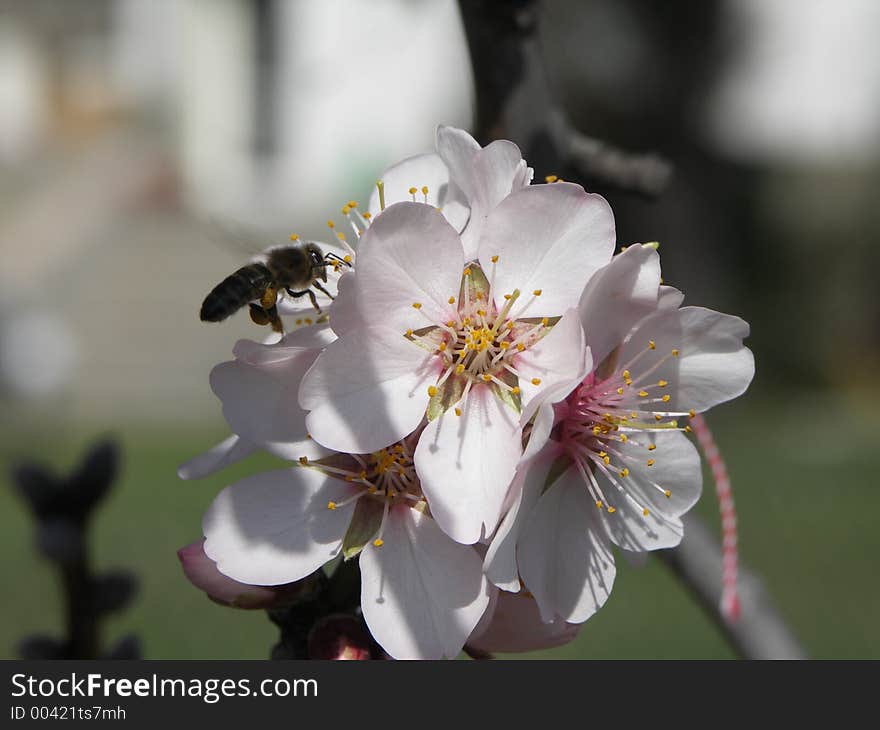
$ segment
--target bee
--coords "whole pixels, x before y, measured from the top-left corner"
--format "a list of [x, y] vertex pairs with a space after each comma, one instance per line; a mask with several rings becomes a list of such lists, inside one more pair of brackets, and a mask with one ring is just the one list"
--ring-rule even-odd
[[320, 282], [327, 282], [327, 266], [339, 264], [350, 265], [332, 253], [325, 254], [315, 242], [295, 241], [294, 243], [269, 249], [265, 254], [265, 262], [256, 262], [243, 266], [220, 282], [206, 297], [201, 305], [200, 316], [201, 321], [218, 322], [224, 320], [248, 303], [252, 320], [259, 325], [271, 324], [273, 331], [283, 332], [283, 327], [276, 306], [279, 293], [283, 290], [294, 299], [308, 295], [312, 305], [318, 313], [322, 313], [312, 287], [334, 298]]

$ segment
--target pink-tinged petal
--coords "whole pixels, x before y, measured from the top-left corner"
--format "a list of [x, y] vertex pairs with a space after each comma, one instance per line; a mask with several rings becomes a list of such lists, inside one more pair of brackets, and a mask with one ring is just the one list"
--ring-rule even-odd
[[543, 622], [536, 601], [530, 595], [501, 592], [492, 608], [491, 617], [480, 633], [475, 632], [467, 642], [469, 646], [487, 652], [525, 652], [558, 647], [570, 642], [578, 635], [582, 624], [568, 623], [558, 618], [548, 623]]
[[484, 570], [490, 582], [505, 591], [518, 592], [521, 588], [516, 556], [516, 544], [543, 490], [548, 473], [559, 453], [554, 449], [546, 451], [531, 461], [521, 463], [510, 488], [513, 500], [494, 536], [484, 559]]
[[338, 282], [338, 294], [329, 311], [330, 326], [335, 333], [340, 336], [347, 331], [367, 325], [369, 317], [368, 313], [360, 308], [357, 298], [357, 289], [354, 272], [349, 271], [342, 275]]
[[205, 592], [210, 599], [219, 604], [231, 607], [245, 609], [268, 609], [285, 604], [296, 596], [300, 591], [299, 585], [259, 586], [245, 584], [228, 577], [218, 571], [215, 562], [205, 555], [203, 546], [204, 540], [199, 540], [180, 549], [177, 554], [186, 577], [195, 587]]
[[623, 342], [624, 338], [639, 321], [656, 310], [661, 277], [659, 255], [651, 248], [633, 244], [593, 276], [583, 293], [579, 306], [580, 317], [586, 337], [586, 343], [590, 347], [596, 362], [601, 363], [612, 350]]
[[678, 309], [684, 300], [684, 294], [676, 288], [669, 286], [661, 286], [659, 290], [658, 301], [658, 309]]
[[474, 193], [472, 182], [473, 175], [470, 170], [473, 164], [474, 156], [481, 150], [481, 146], [469, 133], [459, 128], [441, 125], [437, 127], [435, 146], [440, 157], [449, 171], [452, 179], [457, 181], [460, 188], [467, 198], [473, 197]]
[[491, 534], [497, 526], [503, 503], [521, 455], [521, 430], [518, 423], [518, 414], [497, 398], [487, 386], [479, 385], [473, 388], [459, 418], [451, 409], [428, 424], [420, 437], [414, 456], [414, 464], [433, 515], [439, 526], [457, 542], [472, 544]]
[[[479, 247], [479, 259], [485, 271], [492, 271], [491, 257], [498, 256], [494, 292], [497, 304], [503, 305], [502, 295], [519, 288], [522, 295], [511, 311], [511, 317], [558, 316], [571, 307], [576, 307], [586, 284], [593, 274], [611, 260], [615, 238], [614, 219], [608, 203], [599, 195], [585, 193], [581, 186], [568, 183], [555, 183], [551, 185], [533, 185], [514, 192], [499, 204], [489, 215]], [[530, 303], [534, 290], [541, 290], [541, 295]], [[527, 314], [521, 314], [527, 305]]]
[[[470, 213], [466, 199], [456, 184], [450, 184], [448, 168], [437, 153], [425, 153], [408, 158], [387, 169], [380, 178], [384, 186], [385, 204], [387, 208], [397, 202], [411, 202], [413, 197], [409, 190], [413, 187], [417, 188], [416, 202], [423, 202], [440, 209], [445, 217], [457, 231], [461, 231], [467, 223]], [[369, 211], [374, 218], [382, 212], [378, 190], [374, 188], [369, 203]], [[422, 191], [423, 186], [428, 188], [427, 201]]]
[[349, 453], [370, 453], [397, 441], [414, 431], [422, 419], [429, 399], [427, 388], [437, 377], [441, 365], [435, 358], [400, 333], [381, 326], [350, 331], [328, 346], [302, 380], [299, 397], [301, 405], [310, 412], [305, 420], [309, 434], [320, 444], [338, 451]]
[[[625, 466], [628, 471], [627, 477], [621, 477], [618, 471], [608, 469], [617, 482], [626, 489], [627, 497], [609, 479], [601, 470], [597, 469], [596, 476], [609, 504], [615, 507], [615, 513], [601, 512], [612, 541], [620, 547], [632, 551], [645, 551], [673, 547], [680, 542], [682, 535], [682, 524], [679, 518], [698, 501], [702, 488], [702, 471], [699, 454], [693, 443], [683, 433], [654, 431], [630, 439], [626, 444], [618, 444], [613, 464], [619, 469]], [[656, 448], [648, 452], [648, 444], [654, 444]], [[667, 489], [670, 495], [667, 499], [664, 493]]]
[[397, 659], [424, 659], [455, 658], [488, 606], [489, 593], [479, 556], [473, 548], [456, 543], [443, 533], [431, 518], [404, 505], [398, 505], [390, 511], [383, 535], [384, 544], [377, 548], [371, 543], [361, 552], [360, 563], [362, 581], [361, 604], [364, 617], [372, 635], [388, 654]]
[[497, 140], [475, 153], [472, 164], [465, 169], [453, 172], [452, 179], [462, 187], [470, 205], [470, 219], [461, 234], [461, 239], [467, 261], [477, 258], [481, 238], [484, 233], [487, 219], [496, 206], [515, 190], [520, 189], [530, 178], [527, 173], [528, 169], [519, 149], [514, 143], [504, 140]]
[[[390, 327], [402, 333], [409, 329], [419, 329], [431, 323], [442, 323], [454, 317], [453, 306], [448, 303], [449, 296], [458, 296], [464, 263], [464, 258], [459, 238], [455, 230], [435, 208], [417, 203], [397, 203], [380, 214], [360, 239], [353, 295], [362, 316]], [[420, 305], [419, 311], [412, 304]]]
[[575, 468], [571, 467], [541, 496], [534, 508], [517, 546], [517, 558], [522, 581], [537, 600], [543, 621], [554, 621], [557, 617], [572, 623], [582, 623], [595, 613], [605, 602], [610, 594], [615, 575], [615, 567], [609, 541], [597, 510]]
[[[211, 387], [222, 403], [224, 416], [234, 432], [250, 442], [257, 444], [284, 458], [297, 458], [303, 455], [316, 458], [326, 453], [307, 436], [305, 421], [306, 413], [298, 404], [298, 389], [303, 376], [311, 366], [320, 351], [316, 349], [297, 349], [285, 359], [256, 365], [238, 360], [221, 363], [212, 370], [210, 378]], [[265, 351], [253, 351], [254, 356], [264, 355]]]
[[[648, 385], [664, 380], [669, 384], [664, 388], [654, 387], [648, 392], [660, 398], [664, 392], [670, 395], [670, 401], [650, 404], [651, 409], [676, 412], [702, 411], [741, 395], [747, 388], [754, 374], [754, 358], [750, 350], [743, 345], [743, 339], [749, 335], [749, 325], [740, 318], [697, 307], [687, 307], [676, 310], [663, 310], [642, 319], [623, 346], [619, 360], [623, 365], [640, 356], [631, 369], [634, 379], [663, 359], [664, 363], [651, 373]], [[631, 405], [637, 409], [644, 400], [637, 398], [633, 387], [628, 393]], [[656, 349], [647, 350], [653, 340]], [[678, 351], [678, 356], [671, 356], [673, 349]]]
[[260, 448], [251, 442], [241, 438], [237, 435], [233, 434], [210, 450], [191, 459], [178, 468], [177, 474], [180, 479], [187, 480], [199, 479], [210, 475], [222, 469], [247, 457]]
[[218, 570], [226, 576], [245, 583], [257, 585], [277, 585], [295, 581], [309, 575], [338, 554], [355, 506], [355, 502], [328, 510], [329, 501], [339, 503], [358, 491], [353, 486], [308, 468], [294, 468], [286, 470], [267, 472], [240, 481], [224, 489], [210, 506], [203, 519], [206, 555], [217, 563]]
[[[521, 401], [525, 409], [538, 393], [552, 389], [554, 393], [559, 386], [567, 385], [581, 373], [585, 358], [585, 340], [577, 310], [572, 308], [568, 310], [546, 336], [520, 354], [515, 356], [513, 362], [518, 372], [522, 375], [518, 384], [521, 390]], [[569, 388], [560, 398], [569, 393]]]

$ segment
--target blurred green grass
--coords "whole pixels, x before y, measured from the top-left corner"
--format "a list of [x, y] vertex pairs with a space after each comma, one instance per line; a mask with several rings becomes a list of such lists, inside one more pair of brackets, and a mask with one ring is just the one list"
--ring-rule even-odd
[[[740, 516], [742, 560], [761, 574], [780, 611], [813, 658], [880, 658], [880, 583], [876, 566], [880, 537], [875, 523], [880, 501], [875, 437], [880, 431], [880, 410], [870, 398], [824, 397], [808, 393], [778, 401], [753, 396], [714, 411], [709, 419], [727, 457]], [[133, 606], [105, 623], [106, 642], [132, 631], [140, 635], [146, 658], [265, 658], [277, 634], [263, 612], [234, 611], [213, 604], [184, 580], [174, 551], [199, 537], [201, 513], [220, 488], [245, 475], [282, 464], [268, 456], [256, 456], [207, 480], [179, 482], [175, 467], [225, 436], [219, 424], [216, 429], [188, 430], [131, 428], [115, 433], [123, 448], [122, 476], [115, 491], [98, 513], [92, 533], [94, 558], [98, 568], [124, 567], [136, 571], [142, 585]], [[733, 655], [709, 620], [658, 560], [651, 560], [645, 568], [632, 568], [621, 559], [614, 591], [603, 611], [586, 623], [577, 641], [564, 648], [520, 656], [527, 658], [729, 658]], [[0, 658], [14, 658], [16, 642], [29, 633], [60, 633], [62, 618], [60, 596], [50, 566], [33, 551], [31, 524], [24, 506], [9, 487], [5, 468], [0, 496], [0, 569], [6, 594], [0, 614]], [[7, 463], [26, 456], [66, 472], [100, 431], [60, 429], [58, 438], [48, 426], [40, 431], [27, 427], [5, 432], [3, 450]], [[698, 509], [717, 528], [716, 505], [709, 480]]]

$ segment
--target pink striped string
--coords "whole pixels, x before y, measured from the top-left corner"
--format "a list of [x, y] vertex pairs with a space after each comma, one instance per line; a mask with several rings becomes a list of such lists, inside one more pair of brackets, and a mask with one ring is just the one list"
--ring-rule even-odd
[[736, 621], [742, 612], [737, 585], [738, 577], [738, 547], [737, 518], [730, 480], [724, 460], [721, 456], [711, 431], [702, 415], [697, 414], [690, 419], [690, 424], [699, 445], [712, 471], [721, 519], [722, 531], [722, 591], [720, 607], [723, 616], [730, 622]]

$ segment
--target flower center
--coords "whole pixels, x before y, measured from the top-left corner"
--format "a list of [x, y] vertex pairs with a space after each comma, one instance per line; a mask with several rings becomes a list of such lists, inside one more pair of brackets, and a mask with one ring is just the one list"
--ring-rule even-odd
[[[624, 498], [648, 517], [650, 511], [633, 496], [631, 470], [638, 468], [640, 479], [668, 499], [672, 492], [647, 476], [642, 466], [653, 467], [660, 457], [653, 433], [669, 430], [691, 432], [691, 425], [679, 426], [680, 419], [695, 416], [694, 411], [673, 411], [663, 408], [671, 400], [666, 379], [652, 380], [657, 370], [671, 358], [680, 357], [680, 350], [675, 348], [648, 367], [639, 368], [643, 356], [656, 350], [655, 341], [649, 341], [648, 346], [626, 364], [616, 368], [610, 376], [603, 378], [592, 372], [567, 399], [562, 407], [565, 414], [560, 425], [560, 441], [579, 472], [598, 508], [606, 508], [611, 515], [617, 511], [614, 504]], [[597, 471], [603, 474], [615, 489], [609, 495], [603, 491], [596, 477]], [[639, 455], [637, 449], [644, 449], [644, 456]]]
[[[504, 302], [499, 308], [493, 295], [494, 269], [498, 259], [496, 255], [488, 280], [479, 266], [472, 264], [464, 268], [459, 296], [451, 295], [447, 301], [452, 307], [450, 318], [444, 322], [434, 322], [427, 316], [430, 326], [417, 330], [409, 330], [404, 334], [408, 339], [430, 351], [443, 368], [436, 382], [427, 389], [432, 402], [428, 410], [429, 420], [452, 406], [459, 417], [473, 387], [488, 386], [516, 409], [520, 410], [520, 381], [522, 377], [516, 366], [517, 358], [547, 334], [559, 318], [528, 318], [522, 316], [542, 292], [534, 289], [530, 299], [515, 318], [510, 317], [511, 309], [522, 296], [518, 289], [503, 295]], [[539, 378], [531, 378], [530, 383], [536, 387], [542, 382]], [[423, 312], [421, 303], [416, 302], [411, 305], [419, 312]]]
[[298, 463], [302, 466], [313, 468], [329, 476], [342, 479], [358, 488], [357, 492], [341, 502], [328, 501], [327, 509], [335, 510], [365, 497], [382, 505], [382, 515], [373, 544], [379, 548], [383, 543], [382, 537], [390, 508], [397, 504], [406, 504], [411, 507], [422, 510], [427, 507], [413, 463], [413, 454], [418, 435], [414, 434], [390, 446], [369, 454], [348, 454], [340, 453], [318, 460], [311, 460], [304, 456], [299, 458]]

